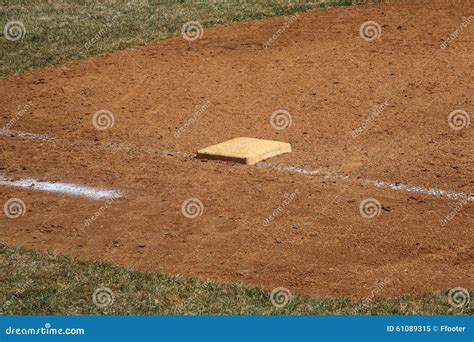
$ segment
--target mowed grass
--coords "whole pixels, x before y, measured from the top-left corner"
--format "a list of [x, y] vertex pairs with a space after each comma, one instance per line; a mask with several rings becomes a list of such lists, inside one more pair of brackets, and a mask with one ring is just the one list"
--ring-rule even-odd
[[[346, 298], [328, 299], [320, 299], [303, 296], [293, 296], [289, 304], [281, 308], [274, 307], [270, 300], [270, 291], [250, 287], [234, 282], [223, 283], [197, 280], [189, 277], [171, 276], [153, 272], [142, 272], [100, 262], [84, 262], [71, 257], [32, 251], [0, 244], [0, 314], [15, 315], [69, 315], [73, 314], [144, 315], [295, 315], [413, 315], [417, 314], [470, 315], [474, 314], [474, 310], [468, 306], [460, 309], [449, 306], [446, 292], [438, 292], [430, 294], [379, 299], [355, 301]], [[93, 300], [94, 291], [102, 287], [109, 288], [113, 294], [113, 302], [105, 307], [98, 307]], [[111, 303], [98, 298], [97, 303]]]
[[183, 24], [189, 21], [198, 21], [205, 27], [238, 21], [254, 19], [303, 11], [317, 7], [343, 5], [365, 2], [377, 2], [381, 0], [318, 0], [296, 1], [222, 0], [218, 1], [110, 0], [97, 1], [87, 0], [0, 0], [0, 27], [2, 34], [7, 23], [19, 20], [24, 26], [24, 37], [15, 41], [8, 41], [3, 34], [0, 40], [1, 61], [0, 68], [0, 76], [14, 75], [33, 68], [39, 68], [105, 52], [121, 49], [141, 44], [151, 40], [180, 34]]

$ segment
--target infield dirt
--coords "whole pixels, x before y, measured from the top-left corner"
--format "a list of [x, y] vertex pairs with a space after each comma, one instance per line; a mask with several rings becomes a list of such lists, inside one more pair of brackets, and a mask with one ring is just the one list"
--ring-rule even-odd
[[[205, 29], [203, 38], [189, 43], [181, 37], [155, 41], [146, 45], [1, 79], [1, 125], [7, 125], [27, 102], [32, 104], [10, 129], [57, 137], [53, 142], [0, 135], [1, 149], [0, 172], [7, 177], [69, 182], [122, 190], [126, 196], [108, 203], [29, 190], [0, 188], [2, 202], [13, 197], [22, 199], [28, 209], [23, 217], [11, 220], [0, 214], [1, 240], [6, 243], [117, 263], [135, 268], [224, 280], [235, 280], [268, 288], [285, 287], [295, 294], [364, 297], [417, 293], [454, 287], [474, 288], [474, 203], [424, 195], [368, 187], [357, 180], [367, 179], [406, 183], [474, 194], [473, 126], [454, 131], [448, 124], [448, 113], [461, 109], [473, 115], [474, 22], [466, 26], [446, 48], [440, 47], [474, 12], [471, 2], [435, 0], [341, 7], [301, 13], [287, 26], [283, 17]], [[275, 169], [213, 161], [197, 161], [191, 154], [200, 148], [241, 136], [289, 142], [294, 152], [274, 158], [272, 162], [349, 175], [350, 180], [284, 173]], [[92, 125], [92, 115], [103, 108], [114, 115], [114, 126], [101, 132]], [[371, 219], [361, 216], [359, 202], [372, 197], [382, 204], [381, 214]], [[370, 43], [359, 36], [359, 27], [368, 20], [380, 24], [381, 36]], [[283, 109], [291, 113], [291, 127], [276, 131], [270, 123], [271, 113]], [[202, 215], [188, 219], [181, 211], [182, 202], [195, 197], [203, 203]], [[88, 225], [84, 223], [97, 212], [101, 213]]]

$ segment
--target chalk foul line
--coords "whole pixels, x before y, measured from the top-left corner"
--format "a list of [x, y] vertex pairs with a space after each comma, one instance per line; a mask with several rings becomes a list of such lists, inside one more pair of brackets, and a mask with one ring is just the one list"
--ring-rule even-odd
[[[364, 180], [354, 179], [347, 175], [334, 172], [330, 173], [315, 169], [307, 169], [299, 167], [286, 165], [278, 165], [267, 162], [259, 162], [256, 167], [274, 169], [284, 172], [301, 174], [311, 176], [317, 176], [333, 180], [353, 180], [360, 184], [377, 188], [412, 193], [417, 193], [437, 197], [445, 197], [454, 200], [464, 200], [474, 202], [474, 194], [442, 189], [419, 186], [410, 184], [396, 183], [374, 180]], [[69, 194], [96, 199], [111, 198], [106, 196], [113, 196], [114, 193], [119, 194], [120, 192], [113, 190], [101, 190], [88, 187], [65, 183], [53, 183], [67, 185], [72, 187], [64, 187], [68, 192], [57, 190], [50, 190], [60, 188], [48, 186], [46, 191], [69, 193]], [[58, 141], [60, 139], [43, 134], [38, 134], [26, 132], [0, 129], [0, 135], [26, 138], [38, 141]], [[120, 145], [105, 145], [93, 146], [105, 149], [111, 149], [124, 150]], [[180, 152], [164, 152], [168, 155], [174, 155], [188, 158], [191, 154]], [[90, 191], [79, 191], [73, 187], [88, 189]], [[90, 194], [90, 195], [82, 195], [79, 193]], [[130, 145], [130, 147], [137, 148], [136, 146]], [[95, 190], [97, 195], [93, 195]], [[52, 184], [50, 183], [40, 183], [43, 184]]]
[[55, 182], [44, 182], [29, 178], [16, 180], [13, 180], [3, 176], [0, 176], [0, 186], [15, 187], [32, 189], [49, 192], [82, 197], [97, 200], [115, 199], [123, 196], [123, 193], [117, 190], [95, 188], [95, 187], [71, 183]]
[[410, 184], [396, 183], [374, 180], [360, 180], [351, 178], [350, 176], [339, 173], [328, 173], [321, 170], [313, 169], [308, 169], [292, 166], [278, 165], [264, 162], [259, 164], [258, 167], [264, 168], [275, 169], [283, 172], [303, 174], [304, 175], [315, 175], [333, 180], [353, 180], [363, 185], [369, 186], [382, 189], [387, 189], [396, 191], [416, 193], [437, 197], [446, 197], [453, 200], [464, 200], [474, 202], [474, 194], [436, 188], [432, 188], [414, 185]]
[[37, 134], [28, 132], [12, 130], [8, 129], [1, 128], [0, 131], [0, 135], [2, 136], [13, 137], [17, 137], [28, 138], [37, 141], [52, 141], [57, 140], [53, 137], [51, 137], [45, 134]]

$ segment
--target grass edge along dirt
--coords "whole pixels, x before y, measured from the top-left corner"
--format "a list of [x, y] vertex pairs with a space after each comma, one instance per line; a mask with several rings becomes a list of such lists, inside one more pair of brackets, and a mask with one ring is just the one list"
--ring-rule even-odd
[[321, 7], [330, 7], [379, 2], [383, 0], [345, 0], [247, 1], [238, 0], [218, 1], [191, 1], [113, 0], [101, 2], [89, 0], [55, 0], [54, 2], [38, 0], [0, 0], [0, 26], [2, 34], [8, 23], [18, 21], [24, 26], [21, 39], [12, 41], [6, 39], [4, 33], [0, 39], [0, 76], [11, 76], [30, 70], [79, 59], [103, 53], [110, 52], [144, 44], [152, 40], [171, 37], [181, 33], [181, 29], [186, 22], [197, 21], [205, 28], [223, 24], [291, 14]]
[[190, 277], [168, 275], [156, 272], [139, 271], [103, 262], [83, 261], [73, 257], [41, 252], [0, 244], [0, 265], [2, 270], [9, 270], [0, 274], [0, 315], [74, 315], [78, 314], [95, 315], [429, 315], [474, 315], [474, 310], [469, 306], [462, 308], [455, 308], [448, 304], [447, 290], [426, 294], [381, 298], [376, 298], [372, 290], [363, 300], [353, 300], [346, 298], [330, 298], [320, 299], [307, 296], [292, 296], [288, 304], [280, 308], [273, 305], [271, 299], [271, 291], [253, 287], [234, 282], [222, 282], [201, 280]]

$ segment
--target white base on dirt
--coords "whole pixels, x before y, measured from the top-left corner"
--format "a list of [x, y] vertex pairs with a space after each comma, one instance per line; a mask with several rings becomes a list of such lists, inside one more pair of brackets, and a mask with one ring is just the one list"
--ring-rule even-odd
[[289, 143], [260, 139], [244, 137], [239, 137], [197, 151], [197, 157], [201, 159], [212, 159], [237, 162], [252, 165], [260, 161], [285, 153], [291, 152], [291, 146]]

